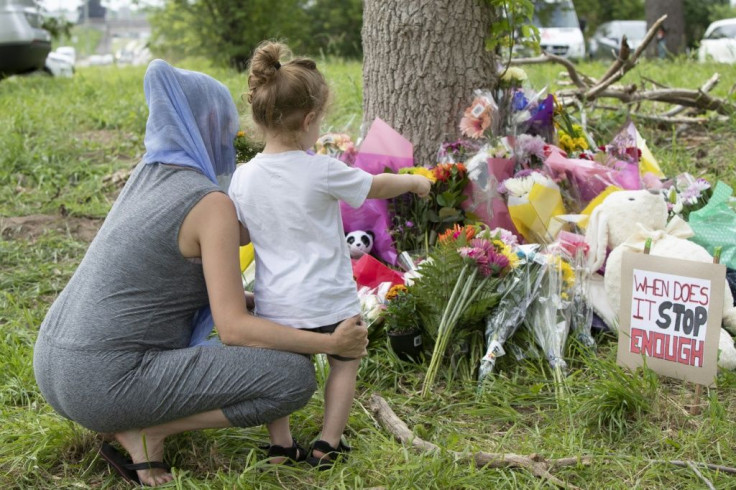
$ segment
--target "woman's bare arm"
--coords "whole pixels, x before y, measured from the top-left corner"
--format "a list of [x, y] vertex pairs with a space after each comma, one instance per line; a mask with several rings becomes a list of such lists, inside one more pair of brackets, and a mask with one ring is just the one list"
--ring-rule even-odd
[[267, 348], [309, 354], [320, 353], [338, 354], [347, 357], [360, 357], [366, 355], [367, 330], [357, 318], [346, 320], [331, 336], [287, 327], [252, 315], [247, 311], [239, 265], [240, 228], [232, 201], [222, 193], [214, 192], [204, 197], [191, 211], [184, 222], [180, 236], [180, 244], [194, 238], [198, 244], [213, 317], [221, 340], [225, 344]]

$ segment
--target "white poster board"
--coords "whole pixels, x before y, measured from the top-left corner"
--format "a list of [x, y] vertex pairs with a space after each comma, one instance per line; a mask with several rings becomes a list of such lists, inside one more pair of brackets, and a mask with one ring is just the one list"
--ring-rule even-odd
[[633, 369], [645, 364], [657, 373], [707, 386], [714, 385], [717, 372], [718, 346], [722, 317], [725, 283], [725, 266], [721, 264], [712, 264], [626, 252], [622, 258], [620, 329], [617, 359], [619, 364]]

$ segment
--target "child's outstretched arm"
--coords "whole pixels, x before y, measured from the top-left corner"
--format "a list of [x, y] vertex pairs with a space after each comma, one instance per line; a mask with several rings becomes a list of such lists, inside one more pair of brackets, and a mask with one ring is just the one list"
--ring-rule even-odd
[[367, 197], [373, 199], [385, 199], [392, 198], [407, 192], [412, 192], [421, 197], [426, 197], [429, 193], [431, 185], [431, 181], [424, 176], [413, 174], [399, 174], [383, 173], [374, 176], [370, 190]]

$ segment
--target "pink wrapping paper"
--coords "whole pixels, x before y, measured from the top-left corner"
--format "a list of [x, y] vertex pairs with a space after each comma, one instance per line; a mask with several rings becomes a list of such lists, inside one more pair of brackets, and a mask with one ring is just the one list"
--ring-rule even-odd
[[[400, 168], [413, 166], [413, 144], [380, 119], [376, 118], [370, 128], [356, 155], [354, 166], [374, 175], [382, 173], [387, 166], [394, 172], [398, 172]], [[363, 205], [355, 209], [344, 203], [340, 203], [344, 229], [346, 233], [357, 230], [372, 231], [375, 236], [372, 254], [391, 265], [396, 264], [397, 254], [390, 232], [390, 219], [387, 200], [367, 199]]]

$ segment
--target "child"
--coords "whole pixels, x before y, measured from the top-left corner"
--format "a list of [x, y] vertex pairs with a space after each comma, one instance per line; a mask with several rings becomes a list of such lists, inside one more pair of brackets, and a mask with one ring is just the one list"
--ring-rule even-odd
[[[235, 171], [229, 193], [235, 204], [242, 227], [241, 243], [252, 239], [256, 254], [256, 314], [280, 323], [331, 334], [339, 322], [361, 312], [341, 219], [339, 200], [357, 208], [368, 198], [389, 198], [411, 191], [424, 198], [430, 191], [430, 180], [418, 175], [379, 174], [375, 176], [325, 155], [310, 155], [304, 152], [316, 143], [329, 93], [326, 81], [311, 59], [294, 59], [282, 64], [280, 60], [289, 54], [286, 45], [265, 41], [255, 51], [250, 64], [248, 100], [252, 107], [252, 117], [266, 138], [263, 152]], [[287, 416], [268, 424], [270, 436], [269, 459], [272, 463], [282, 462], [286, 458], [297, 461], [306, 460], [315, 467], [330, 467], [338, 455], [350, 449], [340, 441], [353, 400], [359, 360], [328, 355], [330, 372], [325, 389], [325, 414], [321, 439], [313, 444], [308, 454], [293, 441]]]

